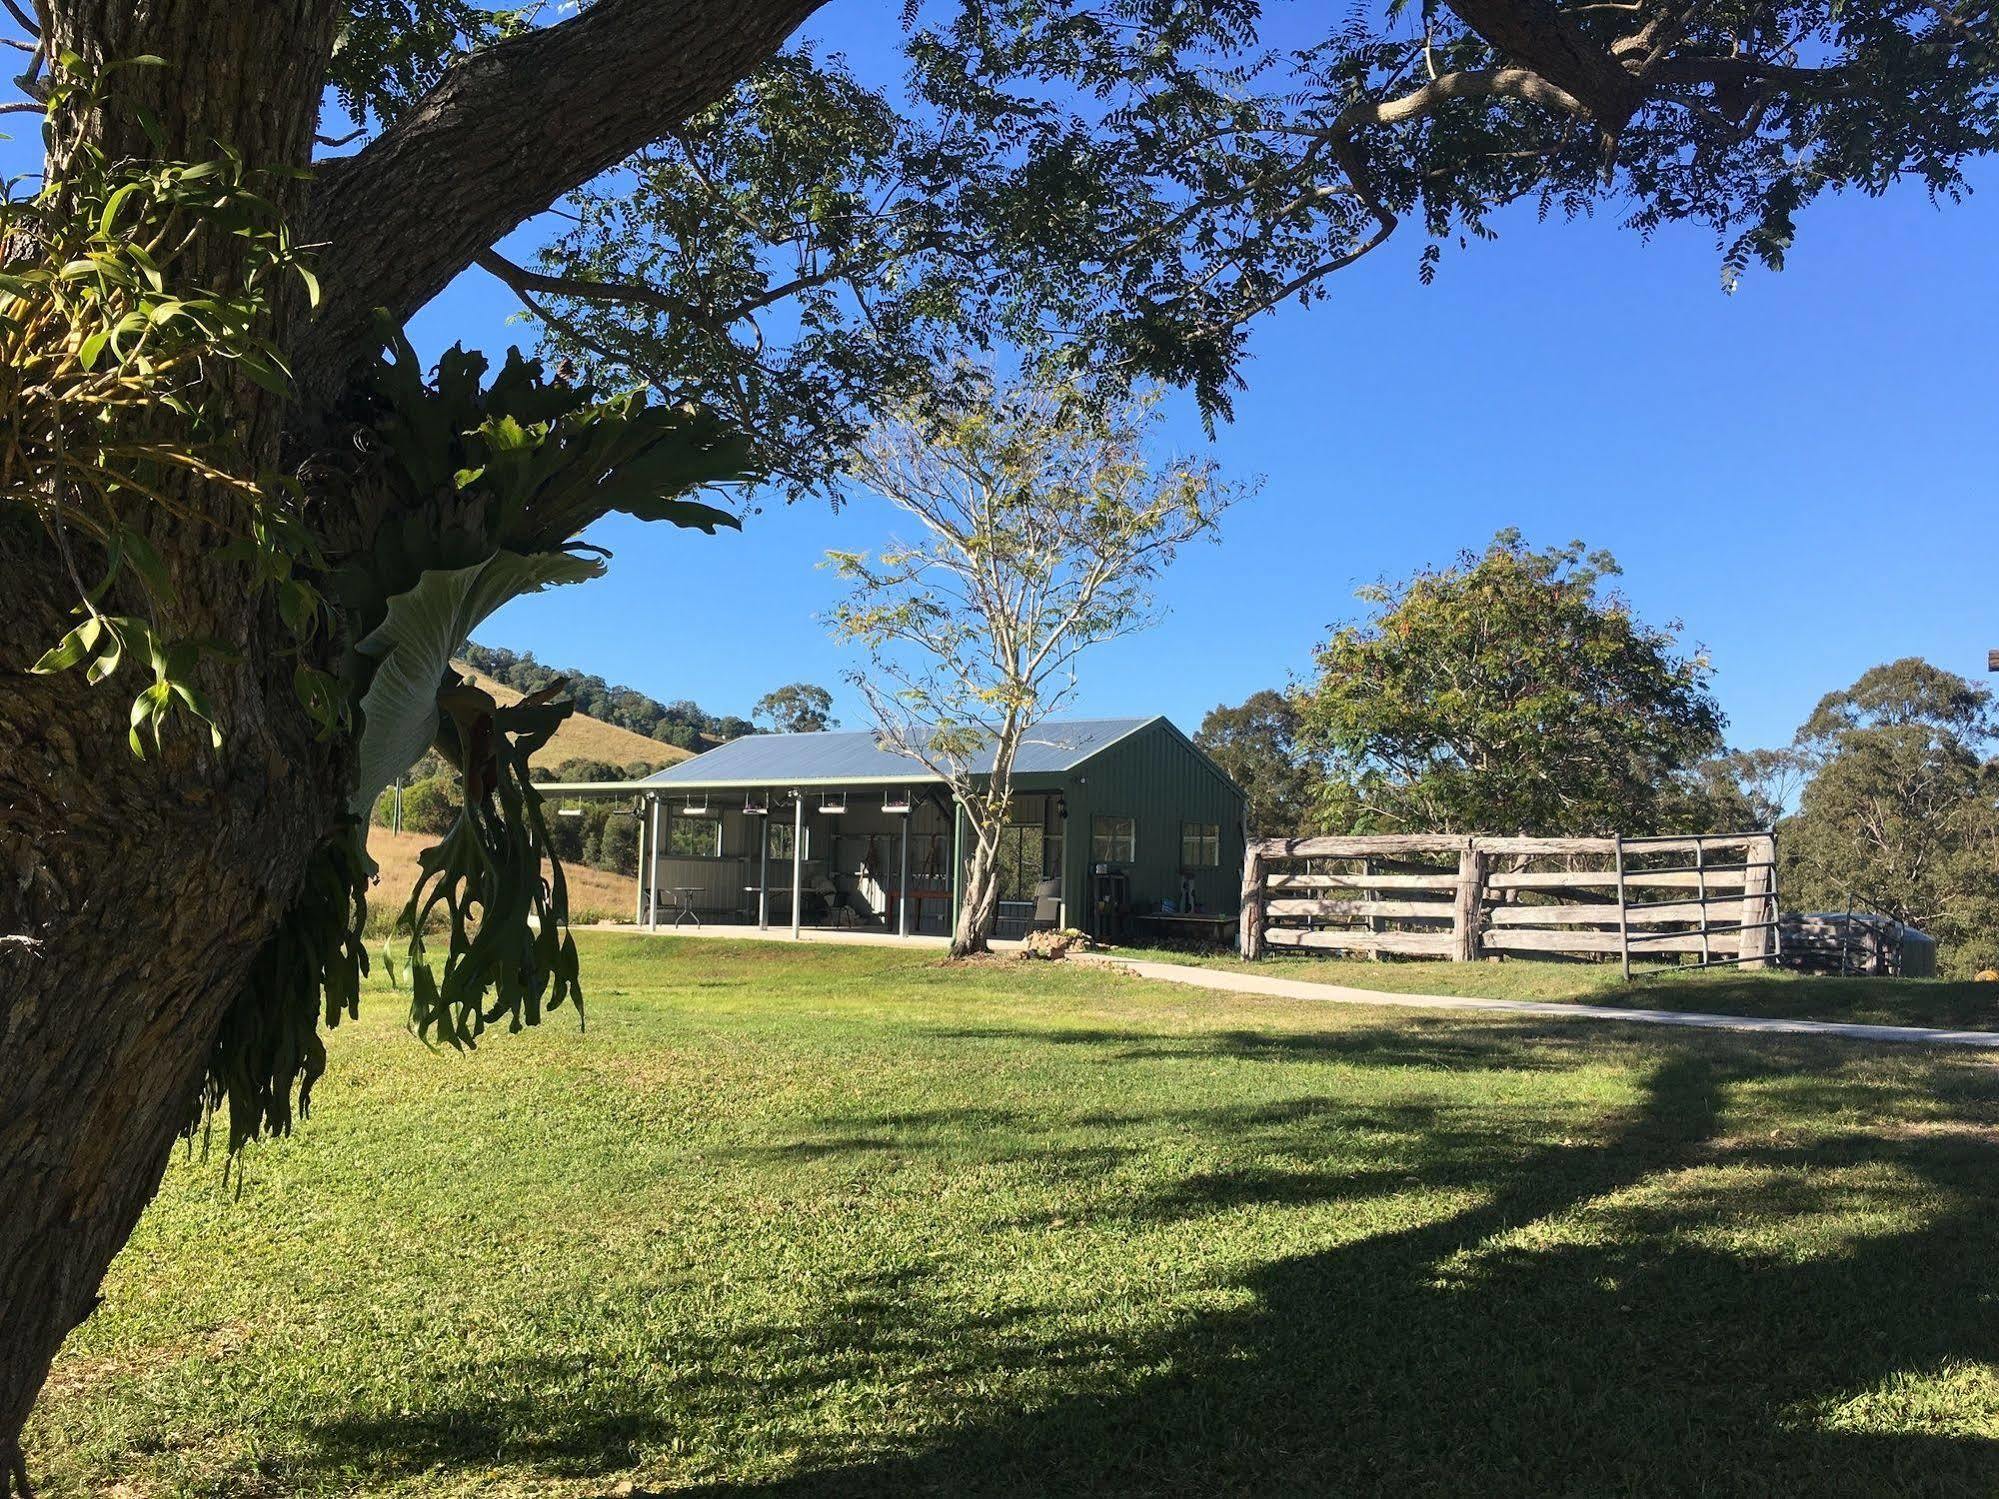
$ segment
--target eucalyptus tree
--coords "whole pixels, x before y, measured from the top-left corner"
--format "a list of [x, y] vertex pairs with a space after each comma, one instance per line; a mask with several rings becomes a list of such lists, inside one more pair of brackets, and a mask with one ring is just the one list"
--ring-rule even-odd
[[1205, 715], [1193, 739], [1245, 793], [1247, 824], [1252, 836], [1285, 837], [1304, 835], [1313, 823], [1319, 789], [1318, 770], [1297, 741], [1301, 725], [1298, 704], [1291, 696], [1274, 689], [1261, 689], [1237, 705], [1219, 704]]
[[1964, 978], [1999, 961], [1999, 759], [1992, 758], [1999, 735], [1988, 690], [1917, 657], [1871, 667], [1850, 686], [1823, 697], [1798, 733], [1793, 752], [1809, 771], [1796, 812], [1779, 826], [1785, 903], [1806, 909], [1878, 911], [1919, 927], [1939, 939], [1941, 968], [1949, 975]]
[[752, 708], [752, 721], [767, 723], [775, 733], [803, 733], [824, 731], [838, 726], [838, 721], [830, 715], [833, 704], [832, 696], [825, 688], [813, 683], [797, 682], [775, 689], [761, 697]]
[[[0, 1448], [9, 1448], [54, 1352], [151, 1193], [191, 1105], [225, 1100], [235, 1134], [282, 1126], [316, 1064], [317, 1024], [350, 1004], [358, 974], [356, 800], [428, 723], [472, 768], [463, 835], [522, 855], [540, 842], [509, 762], [559, 708], [527, 704], [509, 720], [418, 668], [507, 591], [588, 576], [576, 530], [618, 499], [670, 521], [718, 525], [713, 514], [665, 508], [696, 483], [748, 471], [811, 488], [866, 426], [965, 342], [1012, 341], [1087, 385], [1184, 384], [1225, 417], [1253, 319], [1280, 302], [1324, 297], [1339, 268], [1396, 246], [1423, 275], [1522, 198], [1558, 214], [1611, 206], [1642, 234], [1683, 220], [1717, 236], [1724, 276], [1784, 259], [1802, 206], [1824, 192], [1878, 193], [1903, 176], [1948, 199], [1993, 132], [1993, 19], [1987, 6], [1939, 0], [1452, 1], [1278, 36], [1251, 0], [947, 0], [900, 15], [906, 79], [881, 87], [790, 41], [822, 0], [617, 0], [505, 10], [451, 0], [5, 0], [30, 50], [16, 111], [36, 109], [59, 71], [46, 196], [6, 228], [7, 333], [38, 377], [6, 384], [9, 462], [0, 531], [0, 1253]], [[409, 316], [475, 264], [503, 277], [599, 386], [459, 359], [412, 384], [408, 356], [378, 357]], [[571, 957], [508, 926], [560, 896], [517, 886], [478, 945], [455, 925], [430, 1017], [460, 1035], [480, 1011], [532, 1020], [549, 994], [574, 992]], [[495, 247], [531, 217], [555, 213], [550, 253], [528, 266]], [[474, 848], [440, 850], [447, 905], [462, 897]], [[409, 661], [381, 645], [420, 612], [435, 626]], [[105, 101], [63, 91], [139, 59]], [[383, 682], [401, 683], [402, 717], [366, 706]], [[428, 612], [402, 601], [439, 573]]]

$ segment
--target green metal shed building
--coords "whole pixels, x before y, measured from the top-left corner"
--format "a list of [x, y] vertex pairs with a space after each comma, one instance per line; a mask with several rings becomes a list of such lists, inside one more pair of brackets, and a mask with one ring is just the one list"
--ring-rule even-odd
[[[643, 838], [635, 919], [644, 924], [732, 921], [792, 925], [870, 925], [905, 934], [948, 932], [956, 918], [970, 835], [942, 777], [864, 732], [745, 736], [637, 782], [543, 786], [547, 795], [634, 796]], [[1017, 757], [1012, 808], [1002, 842], [1000, 936], [1054, 923], [1119, 936], [1135, 916], [1188, 915], [1231, 919], [1238, 903], [1244, 832], [1244, 794], [1165, 717], [1048, 721], [1034, 728]]]

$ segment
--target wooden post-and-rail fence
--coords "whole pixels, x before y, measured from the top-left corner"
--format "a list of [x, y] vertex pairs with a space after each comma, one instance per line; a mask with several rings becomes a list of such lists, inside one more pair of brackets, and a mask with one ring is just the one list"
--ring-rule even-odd
[[1239, 933], [1242, 956], [1258, 960], [1273, 948], [1466, 960], [1507, 956], [1619, 957], [1628, 978], [1633, 961], [1658, 957], [1698, 966], [1768, 967], [1779, 946], [1774, 836], [1763, 830], [1749, 833], [1550, 838], [1418, 834], [1250, 840], [1246, 848]]

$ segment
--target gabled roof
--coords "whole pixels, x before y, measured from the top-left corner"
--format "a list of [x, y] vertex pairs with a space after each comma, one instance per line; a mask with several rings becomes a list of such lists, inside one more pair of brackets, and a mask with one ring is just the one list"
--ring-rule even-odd
[[[797, 785], [917, 784], [938, 783], [943, 779], [918, 761], [883, 746], [872, 731], [744, 736], [652, 775], [636, 785], [684, 788], [773, 788]], [[1114, 743], [1159, 719], [1153, 718], [1048, 720], [1031, 731], [1016, 757], [1015, 774], [1058, 774], [1073, 770]]]

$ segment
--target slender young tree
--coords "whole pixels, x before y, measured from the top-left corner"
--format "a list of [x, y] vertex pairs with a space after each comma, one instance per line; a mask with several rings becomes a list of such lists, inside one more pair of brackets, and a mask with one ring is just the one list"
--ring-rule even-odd
[[1075, 698], [1077, 658], [1094, 646], [1142, 630], [1158, 619], [1153, 586], [1181, 546], [1215, 534], [1221, 515], [1241, 495], [1206, 462], [1156, 460], [1147, 450], [1152, 403], [1138, 400], [1099, 410], [1071, 398], [1074, 392], [1006, 388], [956, 393], [948, 402], [881, 423], [854, 458], [854, 477], [917, 526], [916, 535], [869, 554], [834, 551], [828, 559], [852, 590], [831, 615], [835, 634], [868, 650], [871, 668], [850, 677], [871, 706], [882, 740], [944, 776], [972, 838], [952, 951], [960, 956], [985, 949], [997, 915], [999, 843], [1011, 801], [1015, 758], [1044, 721]]

